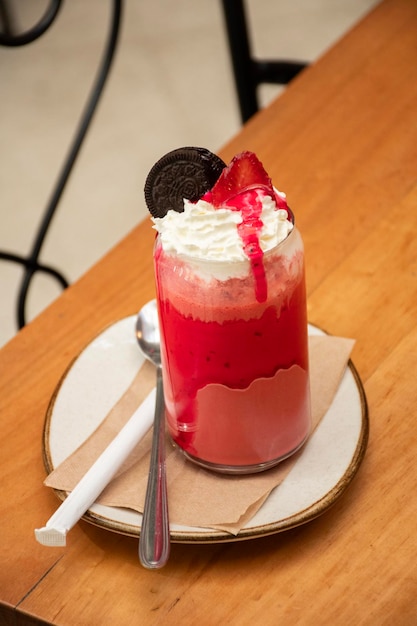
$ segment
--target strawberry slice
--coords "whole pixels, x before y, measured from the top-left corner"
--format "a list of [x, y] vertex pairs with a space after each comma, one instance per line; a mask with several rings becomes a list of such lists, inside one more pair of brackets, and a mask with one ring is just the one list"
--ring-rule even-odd
[[235, 197], [248, 191], [256, 189], [260, 189], [272, 197], [275, 196], [271, 180], [258, 158], [253, 152], [245, 151], [235, 156], [227, 167], [223, 169], [221, 174], [211, 191], [210, 196], [210, 200], [216, 208], [226, 205]]

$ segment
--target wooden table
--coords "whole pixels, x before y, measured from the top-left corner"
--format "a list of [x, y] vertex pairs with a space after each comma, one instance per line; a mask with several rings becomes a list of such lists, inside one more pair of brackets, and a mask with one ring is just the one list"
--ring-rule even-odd
[[134, 312], [154, 294], [151, 258], [153, 237], [148, 221], [140, 225], [0, 352], [1, 496], [0, 624], [52, 623], [61, 625], [176, 624], [332, 624], [409, 625], [417, 623], [417, 472], [415, 466], [417, 439], [417, 7], [415, 0], [385, 0], [316, 64], [296, 79], [283, 96], [255, 118], [221, 151], [225, 160], [244, 148], [257, 151], [279, 188], [286, 189], [306, 246], [309, 320], [332, 333], [358, 339], [352, 357], [366, 388], [371, 424], [369, 446], [363, 464], [346, 493], [320, 518], [302, 527], [262, 539], [222, 545], [173, 545], [170, 563], [162, 570], [149, 572], [138, 564], [136, 540], [80, 523], [70, 532], [67, 548], [46, 548], [36, 543], [32, 530], [45, 522], [57, 507], [56, 496], [42, 485], [45, 474], [41, 456], [41, 437], [46, 408], [57, 382], [72, 359], [105, 325]]

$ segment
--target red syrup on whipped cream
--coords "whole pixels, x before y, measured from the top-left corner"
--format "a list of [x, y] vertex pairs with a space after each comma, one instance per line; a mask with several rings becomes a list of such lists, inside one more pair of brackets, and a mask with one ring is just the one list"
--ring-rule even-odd
[[262, 197], [269, 196], [275, 200], [276, 209], [284, 209], [289, 215], [289, 210], [284, 196], [275, 191], [270, 178], [254, 153], [244, 152], [235, 157], [230, 164], [222, 173], [214, 188], [206, 193], [202, 199], [212, 203], [215, 208], [227, 208], [233, 211], [240, 212], [242, 220], [237, 229], [242, 242], [243, 250], [250, 262], [255, 281], [255, 295], [258, 302], [264, 302], [267, 297], [267, 282], [263, 265], [263, 252], [260, 242], [260, 235], [264, 225], [262, 219], [263, 204]]
[[[239, 211], [242, 217], [242, 222], [237, 226], [237, 230], [242, 241], [242, 247], [245, 254], [250, 261], [251, 267], [255, 280], [255, 296], [258, 302], [265, 302], [267, 295], [267, 284], [263, 262], [263, 251], [260, 244], [259, 239], [263, 227], [262, 216], [262, 195], [273, 195], [277, 208], [289, 212], [287, 204], [284, 198], [279, 194], [270, 188], [260, 186], [256, 186], [252, 189], [248, 189], [229, 199], [223, 206], [233, 211]], [[211, 203], [213, 200], [213, 194], [209, 191], [201, 198]]]
[[[263, 227], [263, 223], [261, 217], [263, 206], [260, 197], [260, 189], [253, 189], [241, 193], [225, 203], [224, 208], [240, 212], [243, 221], [237, 225], [237, 230], [241, 239], [243, 250], [250, 262], [252, 271], [255, 279], [255, 296], [258, 302], [265, 302], [267, 295], [267, 284], [263, 262], [263, 252], [260, 245], [259, 236]], [[213, 196], [209, 191], [202, 199], [211, 202]]]

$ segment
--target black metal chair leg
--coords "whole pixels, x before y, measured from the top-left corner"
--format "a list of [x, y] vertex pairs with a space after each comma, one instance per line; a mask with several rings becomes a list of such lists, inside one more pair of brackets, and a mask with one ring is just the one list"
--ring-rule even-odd
[[221, 0], [222, 4], [225, 23], [235, 82], [239, 103], [241, 117], [243, 122], [247, 121], [259, 109], [253, 63], [252, 59], [244, 4], [243, 0]]
[[307, 65], [305, 62], [291, 61], [255, 60], [252, 56], [244, 0], [221, 0], [235, 83], [239, 104], [241, 118], [244, 123], [259, 110], [259, 105], [257, 93], [257, 87], [262, 83], [281, 84], [287, 84]]

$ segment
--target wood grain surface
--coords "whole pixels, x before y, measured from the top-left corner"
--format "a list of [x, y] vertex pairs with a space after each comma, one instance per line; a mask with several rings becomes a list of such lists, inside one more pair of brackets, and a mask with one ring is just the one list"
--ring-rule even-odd
[[417, 624], [417, 472], [414, 464], [417, 441], [417, 7], [415, 0], [385, 0], [314, 65], [304, 71], [270, 107], [254, 117], [220, 153], [226, 160], [244, 148], [257, 152], [278, 188], [285, 190], [304, 239], [306, 252], [309, 320], [329, 332], [357, 339], [352, 358], [364, 383], [369, 406], [370, 436], [366, 457], [350, 488], [327, 513], [303, 527], [262, 539], [223, 545], [173, 545], [169, 564], [160, 571], [145, 571], [138, 562], [136, 540], [80, 523], [69, 534], [67, 548], [51, 549], [36, 544], [32, 529], [46, 523], [59, 501], [42, 483], [45, 476], [41, 452], [42, 431], [47, 404], [63, 372], [88, 341], [110, 323], [137, 310], [154, 295], [152, 261], [153, 234], [148, 221], [141, 224], [0, 351], [1, 501], [0, 624], [52, 623], [67, 626], [135, 624], [228, 624], [413, 625]]

